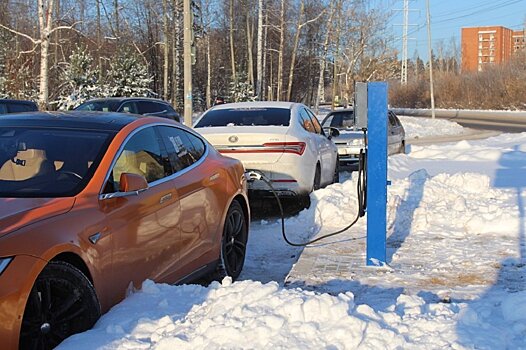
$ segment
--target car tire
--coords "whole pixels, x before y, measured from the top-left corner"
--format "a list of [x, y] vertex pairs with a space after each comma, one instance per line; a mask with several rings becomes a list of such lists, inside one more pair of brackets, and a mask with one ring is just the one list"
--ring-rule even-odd
[[246, 246], [248, 239], [248, 222], [240, 203], [234, 199], [228, 210], [225, 220], [221, 245], [220, 260], [212, 279], [219, 281], [228, 276], [232, 278], [232, 280], [236, 280], [239, 276], [243, 267], [246, 253]]
[[38, 276], [28, 297], [22, 322], [19, 345], [19, 349], [53, 349], [65, 339], [73, 334], [85, 331], [91, 328], [99, 318], [101, 311], [94, 287], [88, 278], [79, 270], [69, 263], [57, 261], [48, 264]]
[[313, 181], [313, 185], [312, 190], [313, 191], [317, 190], [321, 188], [321, 169], [319, 163], [317, 163], [314, 177]]
[[336, 161], [334, 176], [333, 177], [333, 183], [339, 183], [340, 181], [340, 161], [338, 155]]

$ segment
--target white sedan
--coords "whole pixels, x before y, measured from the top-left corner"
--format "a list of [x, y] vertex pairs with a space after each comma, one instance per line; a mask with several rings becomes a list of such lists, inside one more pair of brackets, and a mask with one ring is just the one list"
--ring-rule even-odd
[[[218, 105], [205, 112], [195, 123], [196, 131], [200, 133], [223, 154], [240, 160], [247, 169], [254, 169], [263, 172], [279, 195], [284, 196], [306, 195], [316, 189], [339, 181], [339, 167], [337, 147], [325, 133], [313, 112], [303, 104], [288, 102], [245, 102]], [[270, 192], [267, 186], [262, 180], [250, 183], [250, 190]]]

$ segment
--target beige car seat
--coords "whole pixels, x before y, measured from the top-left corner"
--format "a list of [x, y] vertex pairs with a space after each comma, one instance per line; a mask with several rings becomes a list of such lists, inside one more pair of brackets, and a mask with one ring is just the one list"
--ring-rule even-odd
[[47, 159], [45, 150], [37, 149], [26, 149], [28, 150], [18, 151], [16, 157], [5, 162], [0, 169], [0, 180], [13, 181], [21, 181], [29, 179], [39, 175], [43, 175], [54, 172], [55, 169], [52, 162]]

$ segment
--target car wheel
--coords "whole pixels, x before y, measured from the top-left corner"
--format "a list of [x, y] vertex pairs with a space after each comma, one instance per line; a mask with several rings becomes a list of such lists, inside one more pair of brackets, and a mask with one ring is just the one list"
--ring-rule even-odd
[[317, 190], [321, 188], [321, 171], [319, 163], [316, 165], [316, 169], [313, 182], [313, 191]]
[[339, 183], [340, 179], [340, 162], [339, 157], [337, 157], [336, 162], [335, 170], [333, 179], [333, 183]]
[[225, 221], [221, 246], [220, 261], [213, 279], [220, 280], [228, 275], [234, 280], [238, 279], [244, 264], [246, 250], [246, 246], [248, 238], [248, 223], [243, 210], [238, 201], [234, 200], [228, 210]]
[[92, 327], [100, 316], [100, 306], [93, 286], [87, 277], [79, 270], [70, 264], [58, 261], [49, 263], [37, 278], [28, 298], [22, 322], [19, 349], [51, 349], [55, 347], [71, 335], [88, 330]]

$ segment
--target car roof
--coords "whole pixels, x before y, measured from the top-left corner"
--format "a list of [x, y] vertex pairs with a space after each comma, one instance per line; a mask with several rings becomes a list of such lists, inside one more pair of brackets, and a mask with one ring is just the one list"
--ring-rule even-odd
[[36, 103], [32, 101], [28, 100], [24, 100], [8, 99], [0, 99], [0, 103], [14, 103], [25, 104], [36, 105]]
[[224, 109], [234, 109], [257, 108], [275, 108], [292, 109], [292, 107], [299, 103], [289, 102], [265, 101], [257, 101], [253, 102], [248, 102], [228, 103], [217, 105], [211, 108], [215, 110]]
[[122, 102], [132, 100], [138, 100], [149, 101], [168, 104], [166, 103], [170, 103], [161, 99], [160, 99], [144, 97], [109, 97], [105, 98], [101, 98], [91, 99], [85, 102], [90, 102], [109, 101]]
[[117, 132], [127, 125], [140, 118], [145, 118], [144, 116], [111, 112], [74, 111], [66, 112], [40, 112], [18, 113], [8, 114], [0, 116], [0, 127], [5, 126], [22, 126], [20, 125], [39, 127], [51, 127], [75, 129], [90, 129], [112, 131]]

